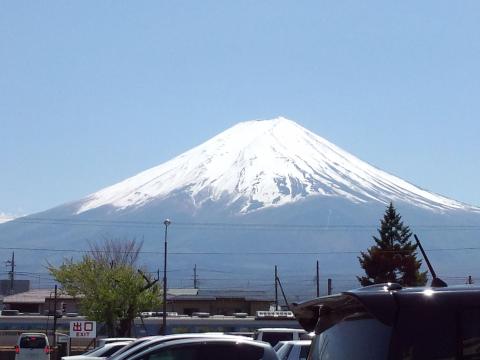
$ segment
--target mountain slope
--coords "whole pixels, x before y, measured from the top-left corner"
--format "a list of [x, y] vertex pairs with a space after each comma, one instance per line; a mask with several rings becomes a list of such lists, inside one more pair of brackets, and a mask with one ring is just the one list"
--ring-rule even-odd
[[282, 118], [270, 120], [251, 121], [240, 123], [198, 146], [165, 163], [90, 195], [79, 203], [76, 213], [79, 214], [103, 206], [110, 206], [117, 210], [140, 207], [155, 200], [165, 199], [175, 193], [181, 192], [188, 195], [194, 207], [200, 207], [207, 201], [218, 201], [222, 199], [227, 205], [236, 204], [242, 214], [255, 210], [284, 205], [312, 196], [336, 197], [345, 198], [355, 203], [402, 201], [420, 207], [438, 211], [453, 210], [474, 211], [478, 209], [421, 189], [399, 178], [373, 167], [292, 121]]

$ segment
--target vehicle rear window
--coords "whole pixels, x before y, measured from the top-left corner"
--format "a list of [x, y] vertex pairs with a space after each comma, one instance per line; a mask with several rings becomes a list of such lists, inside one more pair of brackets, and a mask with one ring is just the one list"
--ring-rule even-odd
[[433, 308], [405, 308], [400, 310], [398, 319], [392, 339], [392, 357], [396, 360], [417, 360], [434, 359], [451, 360], [456, 359], [458, 349], [457, 342], [457, 321], [456, 312], [446, 307], [437, 307]]
[[383, 360], [388, 358], [389, 342], [392, 328], [384, 324], [365, 313], [357, 313], [348, 317], [316, 336], [312, 345], [310, 359], [315, 360]]
[[20, 348], [26, 348], [33, 349], [42, 348], [42, 349], [46, 347], [46, 341], [45, 337], [41, 336], [25, 336], [20, 338]]
[[465, 309], [461, 314], [461, 336], [462, 354], [464, 359], [480, 359], [480, 325], [480, 308]]
[[280, 341], [289, 340], [293, 340], [293, 337], [292, 333], [288, 332], [264, 332], [262, 336], [262, 341], [267, 342], [274, 346]]

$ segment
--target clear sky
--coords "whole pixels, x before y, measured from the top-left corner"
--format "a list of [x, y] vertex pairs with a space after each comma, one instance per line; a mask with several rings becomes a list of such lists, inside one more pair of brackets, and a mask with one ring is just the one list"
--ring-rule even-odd
[[40, 211], [84, 196], [167, 160], [196, 145], [240, 121], [283, 115], [297, 122], [364, 160], [422, 187], [464, 202], [480, 205], [479, 117], [480, 113], [480, 1], [278, 1], [196, 1], [0, 1], [0, 213], [25, 214]]

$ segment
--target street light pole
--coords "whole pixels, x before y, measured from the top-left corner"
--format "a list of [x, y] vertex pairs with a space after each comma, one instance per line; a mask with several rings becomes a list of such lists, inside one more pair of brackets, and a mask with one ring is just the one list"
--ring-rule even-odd
[[163, 316], [162, 333], [164, 335], [166, 335], [166, 319], [167, 313], [166, 315], [167, 309], [167, 237], [168, 227], [171, 223], [172, 222], [168, 219], [167, 218], [164, 222], [165, 227], [164, 238], [164, 262], [163, 285], [163, 307], [162, 318]]

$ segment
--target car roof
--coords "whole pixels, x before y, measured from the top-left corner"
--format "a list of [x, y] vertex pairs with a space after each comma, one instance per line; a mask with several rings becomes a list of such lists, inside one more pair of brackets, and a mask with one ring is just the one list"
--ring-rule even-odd
[[300, 332], [302, 333], [306, 331], [304, 329], [292, 328], [260, 328], [256, 330], [258, 331], [256, 332]]
[[247, 344], [263, 348], [265, 352], [274, 352], [270, 344], [264, 342], [246, 338], [232, 339], [234, 338], [213, 338], [215, 337], [208, 338], [197, 337], [193, 338], [189, 338], [173, 340], [163, 342], [155, 346], [145, 350], [135, 355], [132, 359], [139, 357], [141, 358], [144, 355], [150, 352], [166, 347], [182, 345], [202, 343], [233, 343], [240, 344], [238, 343]]
[[136, 338], [126, 337], [119, 337], [117, 338], [101, 338], [97, 340], [100, 342], [109, 343], [123, 341], [127, 341], [131, 342], [137, 340]]
[[102, 348], [107, 348], [114, 347], [120, 345], [127, 345], [131, 343], [130, 341], [118, 341], [114, 342], [110, 342], [105, 344]]
[[114, 353], [109, 359], [121, 359], [128, 358], [132, 352], [136, 352], [142, 348], [151, 348], [162, 343], [170, 341], [183, 339], [190, 338], [215, 338], [234, 339], [238, 340], [249, 339], [248, 337], [237, 335], [233, 335], [210, 333], [185, 333], [181, 334], [161, 335], [149, 337], [149, 340], [142, 343], [138, 344], [138, 346], [133, 347], [127, 351], [120, 353], [117, 358]]
[[24, 332], [19, 335], [19, 337], [26, 336], [42, 336], [47, 337], [45, 333], [33, 332]]
[[312, 341], [313, 340], [289, 340], [287, 341], [281, 341], [282, 344], [288, 344], [301, 346], [302, 345], [310, 345]]

